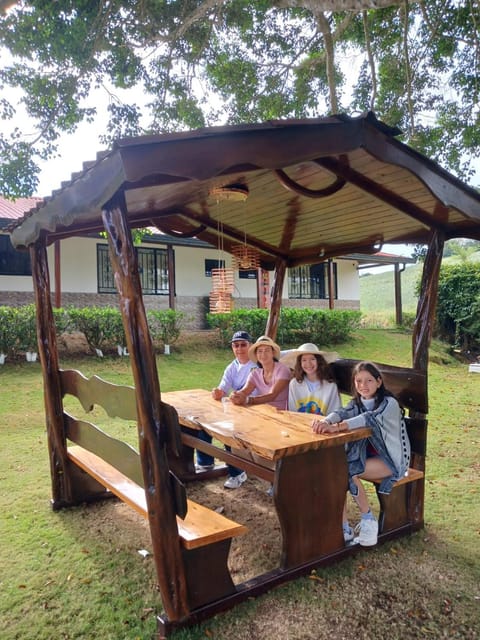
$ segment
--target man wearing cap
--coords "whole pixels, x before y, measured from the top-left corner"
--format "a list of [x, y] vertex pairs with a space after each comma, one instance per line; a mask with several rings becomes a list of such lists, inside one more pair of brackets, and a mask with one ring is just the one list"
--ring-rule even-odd
[[[231, 391], [236, 391], [242, 388], [245, 384], [251, 369], [256, 366], [254, 362], [249, 359], [249, 349], [253, 341], [252, 337], [245, 331], [236, 331], [232, 337], [231, 342], [231, 347], [235, 357], [231, 363], [225, 368], [222, 378], [218, 386], [212, 390], [212, 396], [216, 401], [228, 396]], [[240, 487], [247, 479], [247, 474], [243, 471], [231, 465], [227, 465], [229, 476], [224, 485], [227, 489], [235, 489]], [[197, 450], [197, 468], [200, 470], [208, 470], [214, 468], [214, 458], [210, 455]], [[204, 431], [200, 431], [197, 436], [205, 442], [212, 442], [212, 437]]]

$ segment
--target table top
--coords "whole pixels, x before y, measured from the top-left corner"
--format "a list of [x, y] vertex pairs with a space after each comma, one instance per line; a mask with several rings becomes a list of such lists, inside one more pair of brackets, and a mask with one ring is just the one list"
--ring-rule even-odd
[[176, 408], [181, 425], [203, 429], [221, 442], [237, 449], [245, 449], [269, 460], [276, 460], [289, 455], [297, 455], [310, 450], [343, 445], [347, 442], [367, 437], [370, 433], [370, 428], [362, 428], [336, 434], [314, 434], [311, 426], [314, 415], [280, 410], [266, 404], [262, 404], [246, 407], [234, 405], [231, 401], [223, 402], [214, 400], [210, 392], [202, 389], [162, 392], [162, 401]]

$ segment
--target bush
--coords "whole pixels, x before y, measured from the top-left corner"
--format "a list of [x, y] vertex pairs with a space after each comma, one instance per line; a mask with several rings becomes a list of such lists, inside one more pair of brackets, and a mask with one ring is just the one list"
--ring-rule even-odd
[[465, 350], [470, 350], [480, 347], [480, 263], [466, 262], [456, 265], [445, 265], [441, 267], [439, 282], [437, 309], [437, 326], [440, 337], [444, 338], [456, 347]]
[[37, 337], [36, 314], [36, 308], [34, 304], [24, 306], [13, 309], [14, 314], [15, 330], [17, 341], [15, 347], [23, 351], [37, 352]]
[[[335, 344], [348, 340], [352, 334], [360, 325], [361, 311], [299, 309], [295, 308], [284, 308], [281, 312], [277, 337], [279, 344], [284, 345], [298, 345], [305, 342], [313, 342], [320, 346], [322, 345]], [[227, 346], [233, 333], [239, 329], [248, 331], [254, 339], [265, 333], [265, 329], [268, 316], [268, 310], [262, 309], [247, 310], [243, 309], [233, 311], [227, 314], [207, 314], [207, 323], [210, 328], [219, 329], [222, 345]]]
[[174, 343], [179, 338], [185, 319], [185, 313], [171, 309], [167, 310], [151, 310], [147, 312], [147, 317], [152, 341], [157, 344], [170, 345]]
[[0, 306], [0, 353], [10, 356], [14, 353], [18, 338], [17, 339], [16, 320], [16, 309], [6, 306]]
[[239, 309], [228, 313], [215, 314], [207, 313], [206, 318], [208, 327], [219, 330], [221, 345], [226, 347], [230, 342], [233, 333], [239, 330], [245, 330], [255, 339], [264, 334], [269, 311], [265, 309]]
[[68, 308], [68, 315], [70, 320], [69, 329], [79, 331], [84, 334], [88, 344], [93, 349], [105, 350], [109, 348], [113, 349], [118, 345], [124, 346], [126, 342], [122, 319], [120, 311], [117, 309], [106, 307], [97, 307], [75, 308]]

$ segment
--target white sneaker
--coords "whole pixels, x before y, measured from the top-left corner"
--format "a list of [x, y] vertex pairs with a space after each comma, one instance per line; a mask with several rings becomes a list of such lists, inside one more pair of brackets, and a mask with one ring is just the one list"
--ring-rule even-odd
[[226, 481], [224, 484], [224, 487], [230, 489], [236, 489], [240, 487], [247, 479], [247, 473], [243, 472], [236, 476], [230, 476]]
[[377, 544], [378, 534], [378, 521], [375, 519], [366, 519], [362, 518], [356, 528], [359, 532], [358, 537], [355, 537], [353, 541], [354, 544], [359, 544], [366, 547], [373, 546]]

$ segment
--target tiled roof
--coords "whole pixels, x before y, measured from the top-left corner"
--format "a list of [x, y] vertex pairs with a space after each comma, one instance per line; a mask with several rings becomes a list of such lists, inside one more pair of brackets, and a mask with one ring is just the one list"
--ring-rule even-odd
[[23, 198], [19, 198], [13, 201], [5, 199], [4, 197], [0, 196], [0, 219], [7, 219], [16, 220], [22, 218], [27, 211], [29, 211], [42, 201], [42, 198], [37, 197]]

